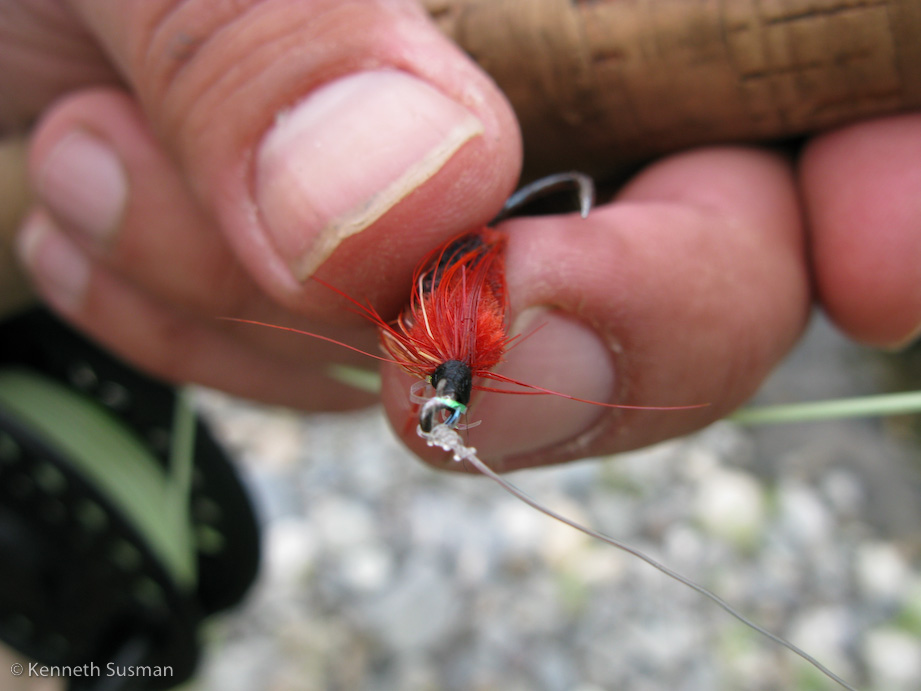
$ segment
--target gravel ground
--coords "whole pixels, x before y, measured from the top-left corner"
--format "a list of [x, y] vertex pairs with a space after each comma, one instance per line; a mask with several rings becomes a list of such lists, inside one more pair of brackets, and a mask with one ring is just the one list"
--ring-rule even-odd
[[[796, 657], [749, 630], [707, 600], [632, 557], [586, 537], [526, 507], [485, 478], [434, 472], [409, 456], [395, 440], [379, 412], [333, 416], [305, 416], [257, 407], [204, 391], [199, 402], [239, 461], [262, 516], [266, 546], [260, 579], [244, 606], [209, 627], [207, 650], [196, 687], [200, 690], [533, 690], [537, 691], [775, 689], [838, 689]], [[626, 541], [718, 593], [753, 620], [796, 643], [862, 689], [893, 691], [921, 689], [921, 570], [917, 559], [921, 521], [918, 454], [905, 423], [860, 420], [750, 430], [723, 421], [693, 436], [634, 453], [512, 475], [510, 479], [543, 502], [573, 518]], [[806, 400], [876, 391], [889, 372], [883, 359], [848, 346], [820, 321], [806, 342], [759, 395], [763, 402]]]

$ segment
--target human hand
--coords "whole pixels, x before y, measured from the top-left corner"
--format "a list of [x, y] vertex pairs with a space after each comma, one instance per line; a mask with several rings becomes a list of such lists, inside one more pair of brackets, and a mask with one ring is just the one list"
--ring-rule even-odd
[[[219, 321], [216, 316], [235, 316], [305, 328], [375, 351], [375, 330], [350, 314], [321, 287], [304, 279], [314, 268], [341, 288], [394, 312], [402, 304], [413, 265], [432, 245], [468, 226], [486, 222], [513, 188], [520, 165], [520, 141], [513, 115], [496, 87], [409, 2], [295, 2], [280, 0], [225, 12], [206, 2], [25, 3], [6, 15], [5, 34], [20, 37], [8, 53], [0, 81], [8, 110], [5, 120], [20, 123], [43, 113], [33, 137], [30, 165], [37, 203], [20, 236], [20, 249], [40, 293], [57, 311], [130, 361], [170, 380], [200, 382], [242, 395], [309, 409], [340, 409], [368, 403], [371, 398], [327, 377], [329, 361], [367, 363], [355, 354], [327, 343]], [[67, 96], [51, 102], [62, 82]]]
[[[412, 268], [429, 249], [491, 217], [513, 186], [521, 158], [516, 127], [504, 101], [485, 77], [438, 34], [410, 2], [296, 3], [277, 1], [255, 6], [239, 16], [215, 16], [207, 3], [144, 3], [103, 6], [73, 2], [76, 19], [40, 35], [39, 50], [50, 51], [63, 30], [88, 56], [80, 87], [123, 79], [127, 91], [81, 89], [46, 111], [34, 139], [30, 168], [39, 203], [21, 235], [21, 247], [39, 291], [58, 311], [126, 358], [171, 380], [200, 382], [251, 397], [311, 409], [342, 409], [368, 400], [325, 376], [327, 362], [361, 362], [352, 352], [310, 339], [221, 322], [215, 316], [235, 316], [307, 328], [373, 350], [374, 332], [317, 284], [299, 281], [310, 271], [393, 316], [407, 297]], [[834, 317], [859, 339], [889, 345], [909, 337], [921, 319], [915, 271], [908, 260], [917, 250], [908, 184], [882, 208], [877, 181], [904, 179], [912, 158], [887, 155], [847, 177], [853, 189], [845, 201], [829, 193], [843, 173], [857, 130], [817, 139], [803, 155], [799, 190], [794, 168], [781, 157], [754, 149], [708, 149], [664, 159], [644, 172], [588, 220], [567, 217], [511, 220], [507, 268], [513, 323], [532, 307], [562, 310], [529, 314], [538, 333], [510, 351], [502, 373], [579, 397], [638, 405], [712, 404], [706, 409], [667, 412], [613, 411], [548, 397], [486, 395], [472, 403], [471, 418], [485, 421], [469, 435], [485, 456], [515, 468], [629, 448], [701, 427], [743, 402], [796, 339], [807, 317], [813, 276]], [[863, 210], [866, 229], [891, 207], [905, 211], [882, 247], [842, 243], [856, 217], [842, 202]], [[407, 387], [394, 368], [384, 368], [384, 400], [398, 430], [407, 429]], [[355, 232], [329, 251], [310, 252], [351, 209], [366, 211]], [[406, 126], [407, 104], [418, 98], [440, 115]], [[911, 120], [892, 147], [910, 152], [919, 126]], [[810, 219], [813, 262], [808, 261], [798, 192]], [[298, 101], [313, 107], [311, 115], [273, 119]], [[880, 291], [871, 273], [878, 260], [893, 267]], [[421, 156], [423, 173], [392, 189]], [[410, 430], [407, 442], [431, 460], [445, 461], [421, 449]], [[415, 75], [437, 92], [389, 70]], [[889, 131], [889, 122], [860, 125]]]

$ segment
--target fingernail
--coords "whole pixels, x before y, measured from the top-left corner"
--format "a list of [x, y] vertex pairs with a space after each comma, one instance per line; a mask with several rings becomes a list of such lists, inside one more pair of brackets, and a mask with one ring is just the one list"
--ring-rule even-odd
[[108, 241], [116, 231], [127, 200], [128, 183], [123, 166], [113, 150], [102, 140], [81, 131], [74, 131], [63, 138], [50, 151], [40, 166], [37, 177], [37, 190], [41, 198], [57, 216], [101, 242]]
[[289, 111], [282, 114], [262, 142], [257, 159], [256, 198], [273, 246], [298, 279], [303, 281], [321, 265], [344, 239], [361, 232], [442, 168], [465, 143], [484, 131], [481, 121], [468, 110], [419, 79], [393, 69], [357, 73], [322, 86]]
[[[523, 333], [523, 340], [508, 351], [506, 361], [496, 371], [518, 381], [590, 401], [608, 402], [614, 392], [615, 374], [610, 350], [594, 330], [579, 320], [564, 313], [540, 307], [524, 311], [514, 323], [511, 333]], [[553, 395], [522, 396], [484, 393], [471, 405], [470, 420], [484, 420], [481, 434], [489, 435], [487, 439], [475, 439], [491, 459], [507, 458], [546, 449], [572, 441], [595, 426], [606, 408]]]
[[35, 280], [44, 296], [64, 311], [74, 311], [82, 305], [90, 275], [89, 265], [84, 256], [73, 243], [42, 214], [33, 214], [27, 221], [17, 237], [17, 250], [20, 260]]

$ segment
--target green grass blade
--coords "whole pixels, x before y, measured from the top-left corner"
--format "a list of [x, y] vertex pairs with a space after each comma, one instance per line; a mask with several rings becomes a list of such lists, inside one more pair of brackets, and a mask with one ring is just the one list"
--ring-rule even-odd
[[109, 498], [122, 515], [146, 540], [149, 546], [180, 587], [192, 588], [195, 582], [195, 554], [189, 542], [176, 535], [174, 519], [163, 519], [168, 511], [168, 485], [162, 468], [154, 456], [120, 421], [94, 402], [48, 378], [26, 370], [0, 370], [0, 406], [43, 437], [48, 444], [58, 449], [69, 463]]
[[727, 418], [733, 421], [748, 425], [790, 423], [858, 417], [870, 417], [915, 414], [921, 412], [921, 390], [903, 393], [876, 395], [811, 402], [743, 408]]
[[379, 373], [376, 371], [352, 366], [337, 364], [332, 364], [327, 369], [327, 374], [332, 378], [342, 383], [353, 387], [353, 388], [373, 394], [379, 393], [381, 388], [381, 381]]
[[[191, 401], [191, 392], [183, 387], [177, 392], [171, 433], [170, 464], [166, 487], [166, 499], [167, 515], [172, 522], [176, 540], [181, 543], [189, 553], [194, 553], [192, 523], [190, 515], [190, 500], [194, 463], [195, 437], [197, 419]], [[193, 559], [192, 568], [196, 570], [197, 565]], [[193, 577], [197, 579], [197, 573], [193, 573]]]

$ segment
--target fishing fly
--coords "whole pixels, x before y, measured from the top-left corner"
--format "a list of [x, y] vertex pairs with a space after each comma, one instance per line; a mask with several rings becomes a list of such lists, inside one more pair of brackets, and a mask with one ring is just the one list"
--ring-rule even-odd
[[[359, 314], [377, 327], [385, 356], [375, 355], [322, 335], [285, 327], [275, 327], [331, 342], [399, 367], [419, 380], [411, 387], [410, 398], [418, 407], [417, 432], [428, 444], [452, 453], [456, 461], [467, 462], [527, 505], [586, 534], [633, 555], [673, 579], [705, 596], [751, 629], [790, 650], [844, 688], [852, 691], [856, 689], [800, 648], [751, 621], [716, 594], [629, 545], [550, 510], [488, 467], [458, 433], [479, 423], [463, 423], [473, 391], [531, 395], [554, 395], [591, 405], [642, 410], [677, 410], [697, 408], [707, 404], [676, 406], [635, 406], [582, 399], [509, 378], [493, 371], [522, 335], [508, 335], [508, 300], [505, 279], [504, 254], [507, 238], [495, 225], [536, 200], [563, 190], [576, 193], [580, 215], [586, 217], [594, 204], [593, 180], [582, 173], [568, 172], [546, 177], [522, 188], [511, 197], [491, 224], [456, 237], [424, 258], [415, 272], [409, 304], [394, 321], [385, 320], [373, 306], [363, 303], [321, 279], [313, 279], [347, 300]], [[233, 321], [271, 326], [250, 320], [229, 318]]]
[[[576, 193], [580, 215], [586, 218], [594, 203], [595, 191], [592, 179], [583, 173], [567, 172], [546, 177], [524, 187], [511, 196], [495, 219], [487, 226], [459, 235], [425, 257], [415, 272], [409, 304], [393, 322], [387, 321], [371, 306], [360, 302], [332, 285], [313, 277], [320, 283], [349, 301], [355, 309], [378, 328], [382, 348], [389, 357], [371, 356], [397, 365], [417, 379], [410, 392], [411, 401], [419, 406], [418, 422], [422, 432], [430, 432], [438, 422], [454, 429], [466, 429], [480, 423], [462, 424], [473, 391], [526, 395], [551, 395], [601, 407], [641, 410], [682, 410], [702, 407], [707, 404], [676, 406], [641, 406], [587, 400], [510, 378], [493, 371], [508, 351], [523, 336], [508, 334], [508, 302], [505, 279], [504, 253], [507, 241], [506, 233], [494, 227], [498, 222], [512, 216], [526, 206], [551, 194], [566, 191]], [[419, 394], [429, 387], [434, 391], [429, 397]], [[487, 382], [506, 385], [501, 388]]]
[[[562, 188], [571, 187], [577, 191], [581, 215], [587, 215], [595, 199], [592, 180], [583, 174], [570, 173], [545, 178], [521, 190], [509, 200], [493, 224], [456, 237], [424, 259], [415, 273], [410, 303], [393, 324], [378, 322], [384, 350], [407, 371], [419, 379], [411, 391], [413, 402], [419, 404], [419, 427], [429, 433], [437, 422], [456, 429], [467, 410], [472, 390], [494, 391], [498, 389], [474, 381], [489, 380], [526, 386], [492, 371], [520, 335], [509, 336], [507, 321], [508, 304], [505, 281], [504, 254], [507, 236], [493, 227], [497, 221], [509, 216], [533, 199]], [[426, 398], [418, 393], [429, 384], [435, 394]]]

